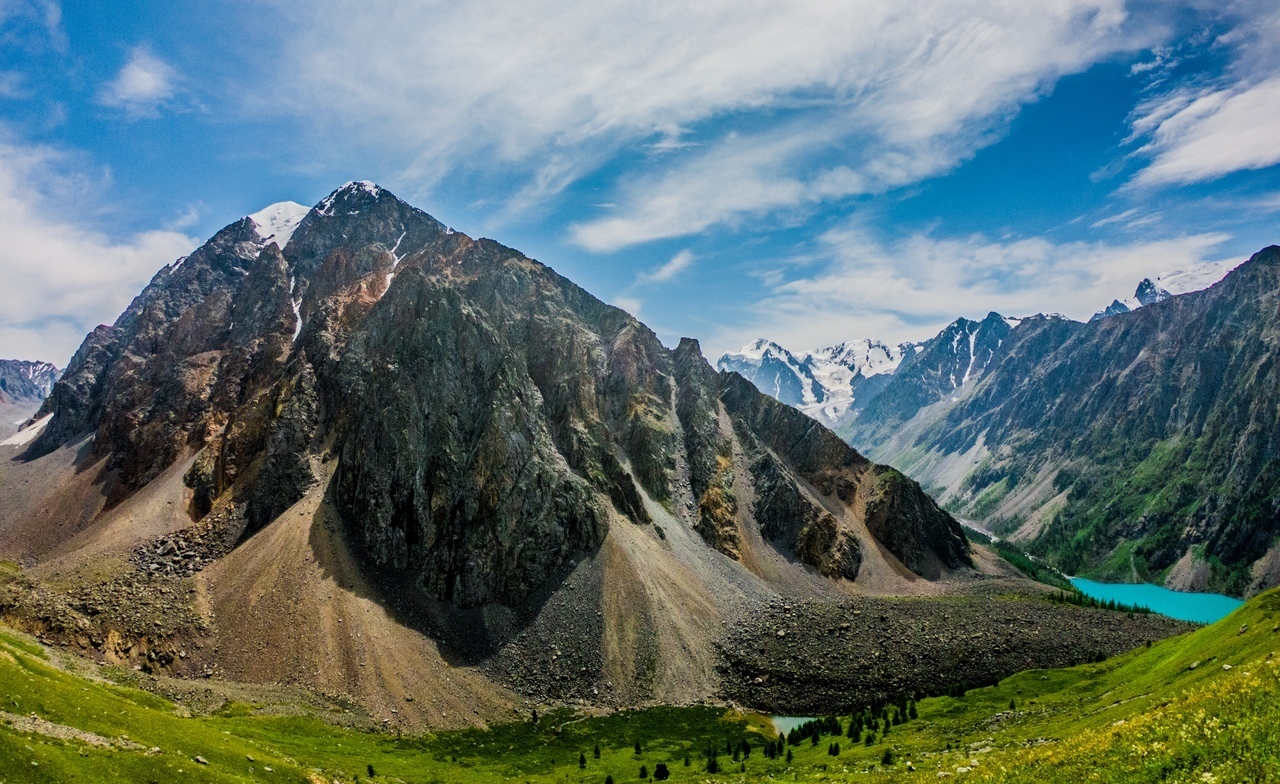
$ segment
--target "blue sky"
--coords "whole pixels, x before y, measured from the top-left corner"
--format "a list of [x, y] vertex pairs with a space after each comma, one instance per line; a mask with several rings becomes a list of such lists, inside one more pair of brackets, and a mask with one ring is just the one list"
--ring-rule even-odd
[[1125, 2], [1121, 0], [918, 0], [502, 3], [254, 2], [73, 2], [0, 0], [0, 340], [0, 356], [45, 359], [63, 365], [89, 328], [112, 320], [153, 273], [222, 226], [277, 200], [312, 204], [348, 179], [372, 179], [461, 231], [513, 245], [646, 321], [670, 344], [683, 334], [698, 337], [711, 357], [763, 334], [797, 350], [863, 336], [895, 341], [925, 338], [956, 317], [1055, 311], [1080, 319], [1131, 291], [1142, 277], [1206, 261], [1236, 262], [1280, 237], [1280, 8], [1273, 2]]

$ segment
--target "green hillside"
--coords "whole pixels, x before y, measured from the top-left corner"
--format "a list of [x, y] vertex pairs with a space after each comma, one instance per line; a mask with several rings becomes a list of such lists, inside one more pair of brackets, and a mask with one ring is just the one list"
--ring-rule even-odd
[[[878, 781], [937, 779], [1009, 782], [1085, 781], [1270, 781], [1280, 769], [1280, 643], [1280, 590], [1259, 596], [1217, 624], [1100, 663], [1063, 670], [1029, 671], [962, 696], [925, 699], [913, 706], [918, 717], [876, 732], [870, 744], [848, 738], [850, 717], [840, 717], [841, 733], [788, 745], [776, 759], [766, 759], [764, 742], [774, 736], [764, 717], [731, 713], [711, 707], [659, 708], [591, 718], [557, 710], [538, 721], [412, 738], [340, 728], [313, 716], [269, 715], [249, 704], [229, 703], [206, 715], [189, 716], [190, 708], [110, 681], [111, 671], [62, 660], [14, 631], [0, 633], [0, 781], [192, 782], [469, 782], [492, 781], [571, 782], [635, 781], [665, 763], [673, 781], [752, 781], [771, 775], [787, 780]], [[707, 774], [705, 749], [715, 748], [722, 773]], [[736, 760], [725, 748], [739, 749], [746, 739], [753, 752]]]

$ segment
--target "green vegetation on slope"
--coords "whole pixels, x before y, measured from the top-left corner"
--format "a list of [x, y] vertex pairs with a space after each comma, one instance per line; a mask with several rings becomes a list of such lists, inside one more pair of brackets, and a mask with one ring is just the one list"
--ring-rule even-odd
[[[14, 633], [0, 635], [0, 773], [2, 781], [415, 782], [575, 782], [634, 781], [663, 767], [673, 781], [751, 782], [769, 776], [828, 781], [910, 780], [945, 772], [958, 780], [1004, 782], [1084, 781], [1267, 781], [1280, 767], [1280, 640], [1280, 590], [1259, 596], [1217, 624], [1100, 663], [1068, 669], [1029, 671], [960, 696], [924, 699], [887, 712], [901, 724], [867, 713], [814, 723], [821, 730], [784, 747], [763, 717], [746, 716], [710, 707], [663, 707], [590, 718], [561, 709], [530, 722], [410, 738], [338, 728], [316, 718], [259, 715], [251, 705], [229, 704], [210, 716], [187, 718], [183, 706], [89, 675], [73, 674], [49, 659], [41, 647]], [[718, 773], [707, 773], [708, 749], [715, 751]]]

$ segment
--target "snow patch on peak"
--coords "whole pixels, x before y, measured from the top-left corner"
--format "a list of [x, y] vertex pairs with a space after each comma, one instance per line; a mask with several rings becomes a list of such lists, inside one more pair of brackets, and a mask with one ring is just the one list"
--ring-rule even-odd
[[306, 207], [291, 201], [286, 201], [271, 205], [258, 212], [249, 215], [250, 220], [254, 223], [257, 234], [265, 242], [274, 242], [281, 250], [285, 248], [300, 223], [310, 210]]
[[837, 423], [852, 407], [861, 385], [872, 377], [893, 374], [906, 356], [920, 350], [920, 344], [906, 343], [894, 345], [871, 339], [857, 339], [821, 348], [794, 353], [770, 340], [759, 338], [738, 351], [725, 354], [717, 363], [717, 368], [742, 373], [767, 394], [794, 406], [814, 418], [829, 425]]
[[791, 358], [790, 352], [773, 342], [763, 338], [759, 338], [736, 352], [732, 352], [726, 355], [741, 360], [758, 362], [770, 356]]
[[1155, 286], [1173, 295], [1177, 295], [1205, 289], [1217, 283], [1242, 263], [1244, 258], [1220, 262], [1206, 262], [1193, 265], [1187, 268], [1165, 272], [1155, 278]]
[[349, 181], [325, 198], [317, 205], [316, 210], [319, 214], [328, 217], [333, 215], [334, 202], [341, 196], [363, 193], [368, 195], [376, 200], [386, 191], [372, 181], [363, 180], [361, 181]]
[[1114, 300], [1111, 305], [1095, 314], [1092, 320], [1128, 312], [1163, 301], [1169, 297], [1203, 290], [1217, 283], [1243, 262], [1243, 258], [1226, 261], [1197, 263], [1183, 269], [1172, 270], [1141, 281], [1132, 296]]

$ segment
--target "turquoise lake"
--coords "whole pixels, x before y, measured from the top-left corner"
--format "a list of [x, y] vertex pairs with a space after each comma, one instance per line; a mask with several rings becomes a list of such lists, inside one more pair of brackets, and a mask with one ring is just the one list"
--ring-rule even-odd
[[1206, 624], [1215, 622], [1228, 615], [1244, 603], [1240, 600], [1220, 594], [1180, 592], [1149, 584], [1120, 584], [1102, 583], [1080, 578], [1070, 578], [1071, 584], [1085, 595], [1103, 601], [1114, 600], [1118, 603], [1147, 607], [1154, 612], [1176, 619]]

